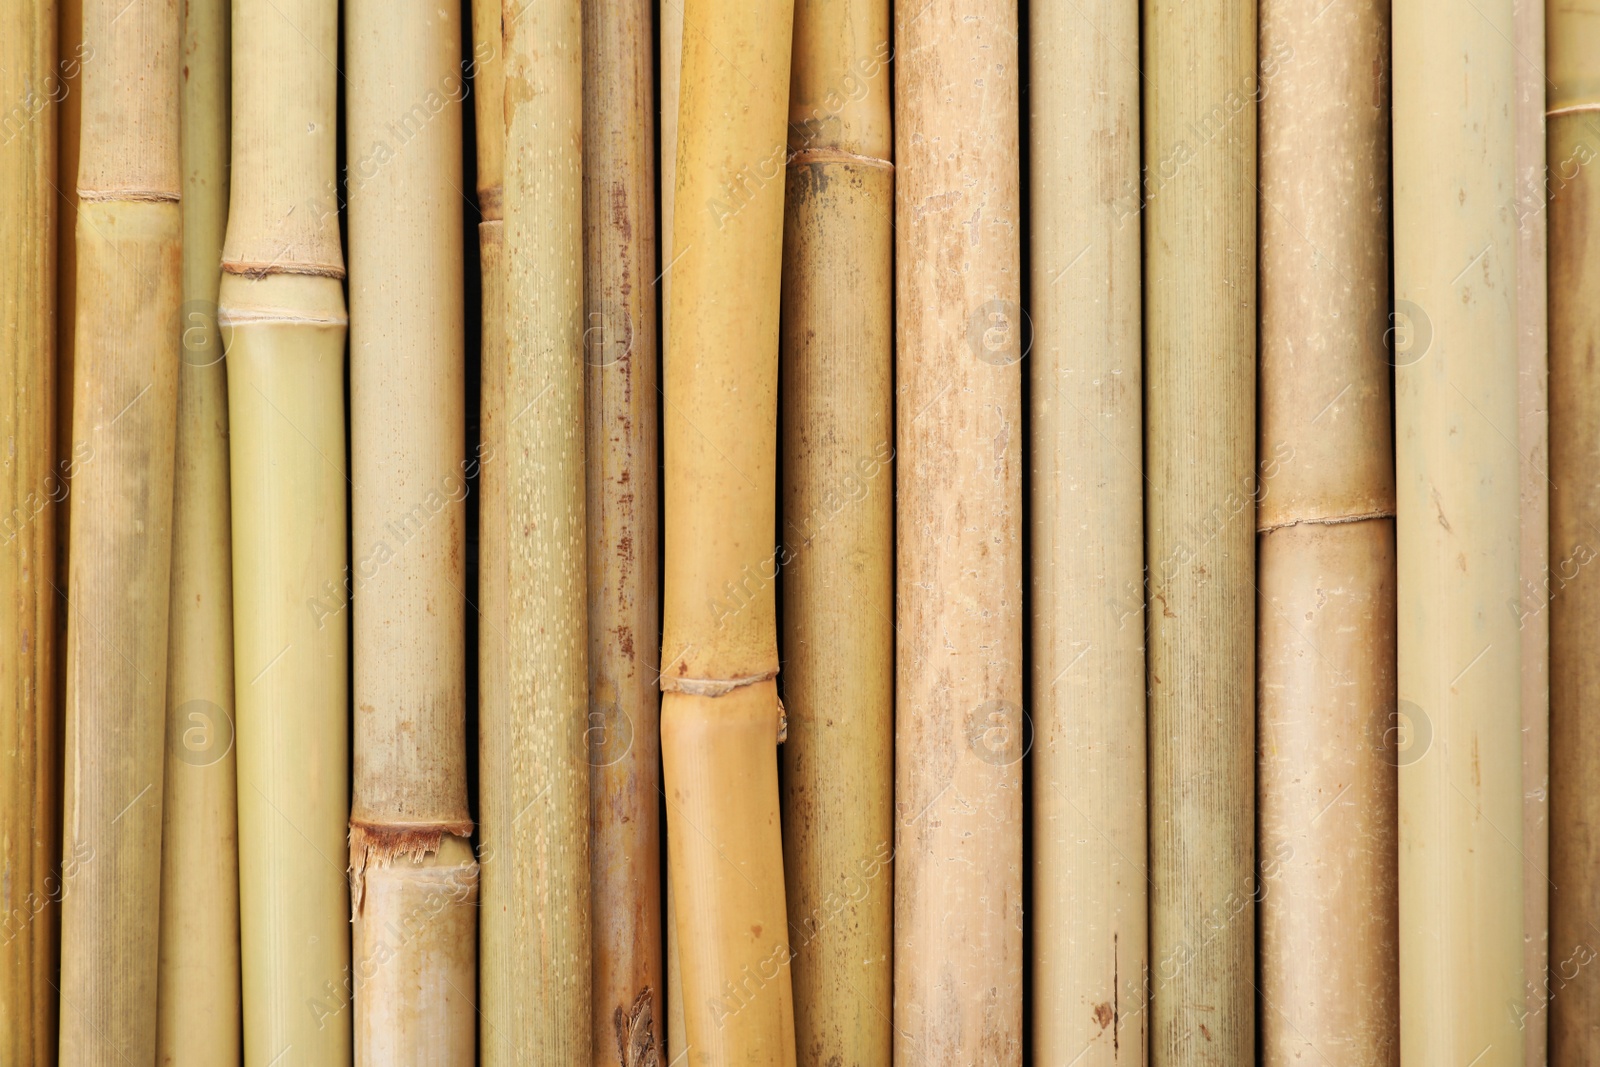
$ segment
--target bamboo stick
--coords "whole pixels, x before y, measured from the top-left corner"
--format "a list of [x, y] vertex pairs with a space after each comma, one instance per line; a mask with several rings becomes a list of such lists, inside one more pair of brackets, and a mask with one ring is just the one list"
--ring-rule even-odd
[[653, 137], [653, 4], [648, 0], [623, 4], [587, 0], [583, 3], [585, 84], [583, 119], [586, 277], [588, 594], [588, 742], [591, 805], [590, 857], [593, 928], [592, 1059], [595, 1064], [631, 1067], [659, 1059], [663, 1049], [662, 905], [659, 806], [659, 552], [657, 470], [656, 278]]
[[793, 1065], [795, 1055], [775, 745], [784, 731], [778, 697], [772, 537], [775, 527], [776, 395], [782, 235], [784, 123], [792, 44], [793, 4], [780, 0], [750, 9], [722, 0], [690, 0], [685, 9], [677, 133], [673, 229], [665, 411], [666, 487], [662, 734], [671, 876], [677, 912], [687, 1047], [691, 1064]]
[[0, 441], [6, 442], [6, 462], [0, 468], [0, 602], [5, 613], [0, 629], [5, 647], [0, 652], [0, 839], [4, 848], [0, 881], [0, 1061], [20, 1065], [53, 1063], [54, 918], [62, 890], [56, 859], [59, 842], [55, 656], [57, 647], [53, 578], [57, 513], [52, 505], [64, 487], [54, 467], [56, 305], [56, 106], [64, 85], [57, 57], [57, 9], [53, 0], [13, 4], [0, 19], [0, 96], [12, 109], [0, 118], [0, 187], [8, 192], [8, 205], [0, 217], [0, 302], [7, 328], [0, 355]]
[[238, 875], [226, 373], [216, 318], [227, 207], [229, 6], [222, 0], [190, 0], [184, 5], [182, 110], [183, 196], [183, 258], [182, 365], [179, 369], [167, 701], [167, 755], [164, 786], [157, 1055], [163, 1065], [211, 1065], [238, 1062], [241, 1045]]
[[1146, 1061], [1147, 1047], [1144, 976], [1148, 964], [1146, 754], [1144, 635], [1140, 225], [1128, 201], [1139, 180], [1139, 13], [1136, 4], [1104, 3], [1081, 9], [1045, 4], [1030, 9], [1032, 319], [1036, 340], [1031, 354], [1033, 707], [1037, 744], [1033, 751], [1034, 1055], [1042, 1062], [1096, 1065]]
[[63, 855], [79, 863], [72, 890], [62, 901], [62, 971], [61, 1064], [154, 1060], [156, 1034], [156, 974], [160, 871], [163, 751], [172, 488], [181, 287], [179, 112], [180, 21], [176, 0], [137, 5], [93, 0], [84, 7], [84, 37], [96, 56], [83, 70], [83, 129], [78, 182], [78, 291], [97, 295], [77, 308], [75, 438], [93, 452], [76, 474], [69, 587], [67, 738]]
[[1015, 6], [997, 2], [896, 0], [897, 456], [896, 836], [894, 989], [895, 1063], [1022, 1062], [1022, 759], [1027, 741], [1022, 709], [1022, 454], [1021, 361], [1027, 345], [1021, 311], [1019, 129]]
[[893, 172], [890, 154], [889, 0], [798, 0], [790, 88], [781, 371], [783, 605], [780, 640], [786, 655], [784, 697], [791, 732], [782, 750], [784, 844], [797, 1048], [805, 1063], [884, 1063], [891, 1060], [893, 787], [893, 269]]
[[1144, 6], [1144, 221], [1148, 626], [1152, 1009], [1151, 1064], [1243, 1064], [1254, 1059], [1254, 932], [1248, 911], [1254, 887], [1254, 511], [1259, 484], [1255, 463], [1255, 186], [1256, 3], [1252, 0], [1147, 0]]
[[1521, 1065], [1525, 1050], [1516, 1010], [1524, 1001], [1520, 637], [1513, 605], [1518, 597], [1519, 489], [1516, 289], [1514, 83], [1511, 0], [1464, 12], [1456, 5], [1432, 0], [1394, 10], [1393, 52], [1409, 61], [1396, 65], [1394, 86], [1395, 324], [1412, 332], [1396, 372], [1398, 618], [1398, 691], [1403, 727], [1432, 736], [1426, 752], [1405, 761], [1398, 776], [1401, 1059], [1409, 1067], [1466, 1063], [1488, 1052], [1490, 1063]]
[[355, 758], [350, 853], [355, 981], [354, 1049], [358, 1064], [470, 1063], [474, 1059], [478, 865], [472, 854], [465, 778], [464, 567], [464, 312], [462, 287], [460, 13], [457, 7], [396, 10], [378, 0], [356, 0], [346, 6], [347, 148], [353, 174], [349, 190], [353, 535], [354, 551], [382, 557], [354, 603]]
[[1307, 0], [1268, 0], [1261, 8], [1260, 163], [1260, 433], [1258, 668], [1261, 1042], [1264, 1065], [1296, 1064], [1331, 1049], [1348, 1062], [1398, 1065], [1395, 800], [1397, 755], [1385, 735], [1395, 711], [1394, 482], [1389, 364], [1373, 355], [1389, 313], [1387, 68], [1388, 6], [1375, 1], [1325, 8]]

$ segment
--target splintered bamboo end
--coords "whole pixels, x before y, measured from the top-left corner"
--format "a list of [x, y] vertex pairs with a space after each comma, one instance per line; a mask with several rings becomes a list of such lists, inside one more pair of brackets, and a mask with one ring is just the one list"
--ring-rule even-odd
[[[471, 821], [447, 824], [405, 825], [378, 825], [351, 819], [349, 836], [350, 856], [349, 875], [353, 916], [361, 916], [369, 868], [378, 869], [389, 867], [398, 857], [407, 857], [413, 866], [425, 865], [429, 857], [438, 855], [445, 847], [446, 835], [462, 839], [470, 838], [473, 828]], [[476, 885], [476, 873], [472, 882]]]

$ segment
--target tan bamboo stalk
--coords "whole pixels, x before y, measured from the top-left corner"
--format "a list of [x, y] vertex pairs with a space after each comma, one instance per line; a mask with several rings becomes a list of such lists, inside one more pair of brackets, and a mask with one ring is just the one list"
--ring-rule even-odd
[[894, 990], [897, 1064], [988, 1062], [1020, 1065], [1022, 1053], [1022, 763], [1027, 741], [1022, 703], [1022, 456], [1021, 364], [1027, 343], [1021, 306], [1019, 133], [1016, 6], [996, 1], [896, 0], [895, 86], [897, 391], [896, 805]]
[[666, 518], [661, 740], [686, 1030], [683, 1043], [693, 1064], [793, 1065], [795, 1053], [775, 747], [784, 732], [778, 696], [774, 569], [777, 359], [783, 223], [783, 165], [793, 22], [792, 0], [778, 0], [751, 8], [724, 0], [691, 0], [685, 5], [677, 132], [672, 255], [665, 399]]
[[1144, 1064], [1147, 1046], [1144, 975], [1148, 964], [1146, 750], [1143, 573], [1142, 387], [1139, 165], [1138, 5], [1110, 1], [1081, 9], [1044, 3], [1030, 7], [1032, 325], [1031, 363], [1033, 666], [1033, 924], [1034, 1051], [1040, 1063]]
[[61, 1064], [154, 1061], [156, 1042], [156, 988], [171, 515], [181, 290], [181, 164], [179, 148], [180, 18], [177, 0], [156, 0], [130, 7], [115, 0], [90, 0], [84, 6], [84, 38], [95, 57], [83, 67], [83, 132], [78, 176], [78, 292], [96, 294], [77, 308], [75, 438], [93, 452], [75, 473], [69, 590], [66, 770], [63, 856], [77, 863], [74, 884], [62, 901], [62, 969]]
[[478, 865], [472, 854], [465, 774], [464, 571], [464, 311], [462, 277], [462, 133], [459, 7], [396, 9], [380, 0], [354, 0], [345, 7], [346, 120], [349, 191], [353, 538], [362, 583], [353, 605], [355, 736], [350, 852], [355, 984], [354, 1049], [357, 1064], [471, 1063], [475, 1057]]
[[[56, 563], [54, 580], [63, 591], [67, 587], [71, 499], [68, 475], [73, 446], [73, 415], [76, 285], [76, 222], [78, 201], [75, 177], [78, 171], [82, 108], [81, 69], [88, 47], [83, 38], [83, 0], [58, 0], [60, 101], [57, 107], [57, 181], [59, 216], [56, 232], [56, 347], [55, 430], [57, 469], [64, 485], [56, 506]], [[57, 692], [65, 691], [65, 644], [66, 612], [57, 610]]]
[[1256, 0], [1146, 0], [1144, 7], [1144, 228], [1149, 722], [1151, 1061], [1155, 1066], [1250, 1063], [1255, 1051], [1254, 930], [1250, 914], [1254, 888], [1255, 506], [1260, 483], [1255, 463], [1255, 198], [1257, 54]]
[[57, 649], [54, 575], [57, 510], [52, 506], [64, 487], [54, 467], [56, 307], [56, 109], [64, 85], [57, 61], [57, 12], [54, 0], [13, 3], [0, 18], [0, 100], [9, 110], [0, 115], [0, 187], [7, 191], [8, 205], [0, 217], [0, 296], [6, 327], [0, 353], [0, 438], [7, 450], [0, 487], [0, 633], [5, 635], [0, 662], [0, 841], [5, 845], [0, 893], [0, 1061], [21, 1065], [53, 1063], [54, 911], [63, 891], [55, 861], [59, 844], [55, 653]]
[[167, 722], [158, 993], [158, 1062], [173, 1065], [238, 1063], [241, 1045], [239, 918], [226, 374], [216, 316], [227, 211], [229, 14], [227, 0], [189, 0], [184, 4], [182, 111], [183, 195], [183, 304], [173, 511], [173, 553], [168, 661]]
[[653, 123], [653, 8], [651, 0], [584, 0], [585, 90], [583, 117], [586, 279], [588, 595], [588, 742], [591, 806], [590, 868], [593, 921], [592, 1062], [630, 1067], [659, 1059], [664, 1051], [659, 748], [659, 549], [657, 476], [656, 263]]
[[784, 398], [780, 562], [784, 569], [781, 642], [786, 658], [784, 697], [790, 732], [782, 751], [784, 845], [797, 1045], [806, 1063], [889, 1063], [892, 1037], [893, 673], [893, 171], [891, 162], [889, 0], [800, 0], [796, 5], [791, 82], [780, 395]]
[[1398, 595], [1398, 722], [1409, 750], [1398, 774], [1401, 1059], [1409, 1067], [1468, 1063], [1476, 1056], [1509, 1066], [1524, 1063], [1518, 1009], [1524, 1003], [1520, 633], [1517, 619], [1519, 535], [1518, 369], [1513, 46], [1511, 0], [1495, 0], [1468, 20], [1450, 3], [1429, 0], [1393, 9], [1393, 54], [1410, 60], [1394, 67], [1395, 324], [1406, 335], [1395, 377]]
[[1301, 1063], [1331, 1049], [1350, 1062], [1395, 1067], [1399, 1064], [1395, 804], [1397, 754], [1388, 730], [1396, 712], [1394, 502], [1390, 365], [1378, 355], [1389, 315], [1388, 120], [1388, 4], [1370, 0], [1326, 8], [1313, 0], [1265, 0], [1260, 10], [1260, 325], [1258, 552], [1259, 906], [1262, 1063], [1273, 1067]]
[[1592, 565], [1600, 553], [1600, 495], [1594, 456], [1600, 445], [1600, 394], [1591, 358], [1600, 339], [1600, 307], [1593, 297], [1600, 280], [1600, 149], [1600, 28], [1578, 8], [1547, 7], [1548, 145], [1548, 278], [1550, 525], [1548, 572], [1527, 577], [1548, 582], [1537, 591], [1549, 605], [1549, 926], [1548, 973], [1529, 976], [1535, 987], [1549, 990], [1548, 1061], [1557, 1067], [1600, 1061], [1600, 939], [1593, 928], [1600, 911], [1600, 871], [1593, 860], [1600, 845], [1600, 795], [1593, 786], [1600, 774], [1600, 728], [1593, 711], [1600, 688], [1600, 667], [1592, 655], [1600, 628], [1600, 584]]
[[[233, 6], [231, 181], [219, 314], [226, 350], [232, 524], [241, 968], [244, 1059], [265, 1064], [291, 1047], [300, 1063], [337, 1067], [350, 1063], [350, 964], [348, 885], [338, 864], [348, 823], [348, 602], [353, 591], [346, 544], [344, 349], [347, 330], [337, 203], [332, 193], [336, 162], [337, 13], [316, 0], [238, 0]], [[173, 1005], [180, 1027], [196, 1023], [181, 1003]]]

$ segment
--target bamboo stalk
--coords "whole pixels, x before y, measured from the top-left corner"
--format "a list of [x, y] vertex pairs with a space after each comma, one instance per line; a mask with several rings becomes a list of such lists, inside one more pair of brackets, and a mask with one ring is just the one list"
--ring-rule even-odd
[[797, 1045], [806, 1063], [887, 1063], [891, 1060], [893, 787], [893, 235], [888, 0], [799, 0], [796, 9], [791, 81], [780, 394], [782, 398], [782, 645], [786, 654], [784, 696], [791, 731], [782, 751], [784, 848]]
[[67, 737], [63, 856], [77, 864], [77, 877], [62, 903], [62, 972], [61, 1063], [151, 1062], [156, 1048], [157, 915], [159, 911], [165, 681], [179, 316], [182, 301], [179, 124], [180, 18], [176, 0], [136, 5], [93, 0], [84, 7], [84, 37], [95, 58], [84, 66], [78, 224], [78, 291], [97, 295], [77, 307], [75, 437], [93, 453], [76, 473], [69, 586]]
[[226, 0], [190, 0], [184, 5], [182, 110], [183, 196], [183, 258], [182, 365], [179, 369], [167, 702], [167, 757], [165, 770], [157, 1048], [159, 1063], [209, 1065], [238, 1062], [241, 1046], [238, 871], [226, 381], [217, 311], [227, 205], [229, 20]]
[[358, 555], [376, 561], [354, 602], [355, 778], [349, 840], [355, 981], [354, 1056], [359, 1064], [471, 1063], [474, 1057], [478, 865], [472, 854], [465, 777], [464, 568], [464, 313], [462, 285], [460, 11], [455, 7], [397, 10], [377, 0], [355, 0], [346, 6], [347, 154], [353, 162], [349, 194], [353, 507], [353, 544]]
[[659, 797], [659, 550], [657, 476], [655, 242], [651, 1], [583, 2], [585, 85], [583, 120], [586, 277], [588, 596], [588, 752], [590, 768], [590, 861], [593, 922], [592, 1062], [630, 1067], [658, 1060], [663, 1050], [662, 920]]
[[1255, 461], [1255, 90], [1258, 86], [1256, 0], [1146, 0], [1143, 11], [1145, 81], [1144, 148], [1145, 327], [1149, 718], [1151, 1064], [1244, 1064], [1255, 1056], [1254, 930], [1248, 914], [1254, 888], [1255, 507], [1259, 484]]
[[1023, 1036], [1022, 845], [1022, 760], [1027, 742], [1022, 704], [1022, 454], [1021, 362], [1027, 346], [1021, 309], [1019, 131], [1015, 4], [896, 0], [896, 279], [898, 351], [895, 948], [895, 1063], [903, 1065], [943, 1062], [1021, 1064]]
[[1145, 1061], [1147, 1046], [1144, 975], [1148, 965], [1146, 755], [1144, 635], [1140, 226], [1132, 196], [1139, 180], [1139, 13], [1136, 4], [1107, 3], [1081, 9], [1047, 4], [1030, 8], [1032, 318], [1036, 341], [1031, 354], [1033, 701], [1037, 746], [1033, 749], [1034, 1050], [1040, 1062], [1095, 1065]]
[[1395, 569], [1390, 367], [1374, 353], [1389, 311], [1387, 78], [1372, 79], [1387, 68], [1388, 7], [1375, 1], [1331, 8], [1304, 0], [1268, 0], [1261, 9], [1260, 164], [1261, 348], [1259, 394], [1260, 434], [1258, 668], [1261, 1042], [1264, 1065], [1292, 1065], [1334, 1049], [1349, 1062], [1398, 1065], [1395, 795], [1397, 754], [1386, 734], [1395, 710]]
[[664, 439], [666, 454], [665, 577], [661, 732], [667, 801], [669, 858], [679, 932], [686, 1047], [692, 1064], [793, 1065], [795, 1055], [775, 746], [784, 731], [778, 698], [774, 571], [777, 352], [782, 254], [784, 126], [792, 42], [793, 4], [780, 0], [748, 9], [724, 0], [690, 0], [684, 12], [673, 202], [685, 209], [673, 217]]
[[0, 659], [0, 839], [5, 849], [0, 890], [0, 1061], [21, 1065], [53, 1063], [53, 999], [56, 907], [63, 892], [55, 860], [59, 843], [55, 657], [57, 648], [53, 578], [57, 512], [52, 505], [64, 488], [51, 461], [55, 450], [56, 238], [56, 105], [64, 84], [57, 62], [57, 9], [53, 0], [13, 4], [0, 19], [0, 98], [12, 109], [0, 117], [0, 188], [7, 190], [8, 205], [0, 220], [0, 303], [7, 327], [0, 355], [0, 439], [8, 447], [0, 483], [0, 591], [6, 647]]
[[1432, 735], [1425, 752], [1405, 760], [1398, 777], [1401, 1059], [1410, 1067], [1466, 1063], [1492, 1049], [1492, 1062], [1520, 1066], [1525, 1052], [1516, 1009], [1524, 1002], [1520, 634], [1517, 629], [1519, 494], [1516, 234], [1510, 201], [1516, 190], [1512, 0], [1488, 4], [1467, 19], [1458, 5], [1431, 1], [1395, 7], [1392, 51], [1409, 62], [1396, 65], [1394, 87], [1395, 323], [1412, 331], [1396, 372], [1398, 618], [1398, 690], [1401, 720], [1413, 748]]

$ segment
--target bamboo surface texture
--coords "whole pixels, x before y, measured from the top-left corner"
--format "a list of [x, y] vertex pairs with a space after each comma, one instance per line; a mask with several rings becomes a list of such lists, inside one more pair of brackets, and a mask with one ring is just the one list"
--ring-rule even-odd
[[1549, 671], [1549, 974], [1541, 977], [1549, 993], [1549, 1062], [1557, 1067], [1600, 1061], [1600, 967], [1596, 967], [1596, 916], [1600, 914], [1600, 870], [1593, 861], [1600, 844], [1600, 794], [1592, 785], [1600, 771], [1600, 724], [1593, 711], [1600, 694], [1600, 665], [1593, 652], [1600, 635], [1600, 584], [1591, 567], [1600, 549], [1600, 388], [1592, 356], [1600, 342], [1600, 305], [1594, 298], [1600, 279], [1600, 178], [1594, 163], [1600, 158], [1600, 27], [1578, 7], [1548, 6], [1547, 69], [1549, 226], [1549, 394], [1550, 524], [1548, 589], [1550, 622]]
[[894, 924], [895, 1063], [1021, 1063], [1023, 1038], [1022, 841], [1022, 759], [1026, 747], [1022, 669], [1022, 525], [1023, 431], [1020, 369], [1026, 343], [1021, 305], [1019, 132], [1016, 7], [1005, 3], [896, 0], [895, 86], [897, 393], [896, 831]]
[[72, 553], [67, 594], [68, 644], [63, 863], [74, 862], [77, 876], [62, 901], [61, 1064], [66, 1065], [153, 1062], [156, 1047], [157, 971], [171, 517], [180, 309], [182, 303], [179, 122], [180, 15], [176, 0], [128, 5], [112, 0], [91, 0], [84, 6], [84, 37], [95, 58], [83, 66], [77, 262], [79, 292], [97, 294], [76, 309], [74, 434], [88, 454], [73, 478]]
[[1471, 1062], [1519, 1067], [1525, 1059], [1517, 1009], [1524, 1003], [1520, 632], [1516, 612], [1519, 558], [1518, 362], [1514, 120], [1512, 0], [1500, 0], [1471, 10], [1447, 0], [1395, 6], [1392, 51], [1408, 61], [1394, 66], [1394, 263], [1396, 326], [1408, 335], [1396, 348], [1395, 404], [1397, 505], [1399, 726], [1408, 752], [1398, 773], [1401, 1060], [1409, 1067], [1441, 1067]]
[[357, 560], [379, 557], [353, 603], [355, 734], [350, 849], [355, 984], [354, 1051], [357, 1064], [471, 1063], [476, 1045], [477, 904], [479, 868], [468, 841], [472, 833], [466, 790], [464, 504], [469, 465], [464, 454], [464, 337], [460, 8], [394, 8], [378, 0], [357, 0], [345, 6], [347, 156], [352, 161], [349, 198], [353, 538]]
[[50, 0], [12, 4], [0, 19], [0, 99], [22, 105], [0, 119], [0, 182], [9, 199], [0, 221], [0, 311], [6, 330], [0, 349], [0, 440], [7, 443], [6, 461], [0, 470], [0, 625], [0, 843], [0, 1062], [22, 1066], [54, 1063], [57, 908], [63, 892], [59, 865], [59, 728], [57, 722], [55, 552], [59, 500], [67, 485], [54, 465], [55, 401], [57, 178], [57, 94], [64, 91], [63, 69], [57, 61], [57, 5]]
[[241, 1044], [238, 870], [226, 372], [216, 318], [227, 207], [229, 37], [227, 0], [189, 0], [184, 4], [182, 108], [183, 196], [183, 255], [182, 364], [179, 370], [173, 527], [158, 1000], [158, 1063], [178, 1067], [238, 1063]]
[[1043, 3], [1030, 8], [1032, 326], [1031, 373], [1033, 665], [1033, 960], [1033, 1037], [1039, 1061], [1094, 1066], [1146, 1063], [1148, 1042], [1144, 976], [1148, 963], [1145, 658], [1144, 653], [1141, 292], [1140, 223], [1135, 196], [1139, 181], [1139, 13], [1136, 4], [1097, 3], [1081, 9]]
[[665, 389], [665, 573], [661, 729], [669, 837], [689, 1064], [793, 1065], [795, 1052], [775, 746], [782, 736], [773, 579], [776, 508], [776, 418], [786, 110], [791, 59], [793, 4], [780, 0], [751, 9], [727, 0], [690, 0], [685, 6], [677, 135]]
[[1259, 906], [1262, 1063], [1275, 1067], [1319, 1059], [1399, 1067], [1395, 803], [1397, 753], [1390, 728], [1395, 716], [1395, 567], [1390, 365], [1381, 355], [1389, 308], [1387, 4], [1366, 2], [1328, 7], [1305, 0], [1266, 0], [1261, 9], [1260, 172], [1260, 300], [1258, 552]]
[[588, 557], [588, 714], [586, 730], [590, 791], [591, 904], [593, 917], [592, 1062], [599, 1067], [638, 1067], [661, 1058], [664, 1051], [659, 744], [659, 549], [657, 471], [656, 277], [653, 49], [653, 4], [645, 0], [584, 0], [584, 199], [587, 315], [585, 324]]
[[1146, 0], [1143, 10], [1145, 180], [1138, 197], [1144, 209], [1146, 488], [1151, 906], [1151, 1063], [1159, 1067], [1243, 1064], [1255, 1059], [1254, 926], [1250, 920], [1254, 880], [1255, 626], [1255, 331], [1256, 0]]
[[[65, 484], [74, 445], [73, 407], [77, 262], [76, 222], [78, 201], [76, 184], [81, 136], [82, 95], [81, 88], [82, 60], [90, 51], [83, 37], [83, 0], [57, 0], [60, 100], [58, 104], [56, 189], [59, 212], [55, 235], [56, 261], [55, 339], [56, 343], [55, 444], [58, 472]], [[64, 591], [69, 583], [69, 535], [71, 500], [70, 486], [65, 486], [55, 507], [55, 545], [56, 557], [54, 582]], [[55, 656], [57, 693], [64, 693], [65, 687], [67, 611], [56, 610], [57, 651]], [[65, 459], [69, 465], [65, 471], [59, 464]]]

